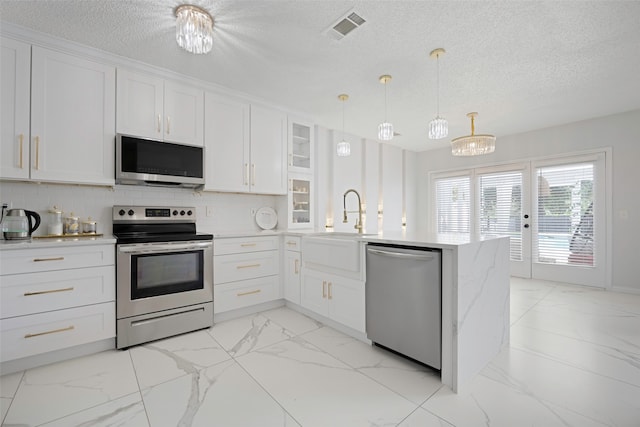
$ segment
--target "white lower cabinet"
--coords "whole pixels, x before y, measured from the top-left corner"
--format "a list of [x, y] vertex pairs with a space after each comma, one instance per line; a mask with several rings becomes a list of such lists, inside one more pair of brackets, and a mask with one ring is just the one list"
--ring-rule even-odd
[[0, 341], [0, 361], [4, 362], [100, 341], [115, 337], [115, 253], [113, 245], [92, 245], [72, 246], [14, 250], [3, 250], [0, 254], [0, 265], [2, 273], [0, 285]]
[[214, 313], [217, 314], [274, 300], [280, 298], [279, 285], [280, 281], [279, 254], [279, 236], [270, 236], [268, 237], [251, 237], [214, 239]]
[[302, 276], [301, 297], [301, 303], [303, 307], [360, 332], [365, 332], [365, 282], [310, 269], [305, 269]]

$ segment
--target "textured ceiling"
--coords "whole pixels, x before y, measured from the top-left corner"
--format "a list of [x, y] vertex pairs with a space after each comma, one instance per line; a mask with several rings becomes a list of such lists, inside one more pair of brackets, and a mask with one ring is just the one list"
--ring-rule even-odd
[[[351, 95], [345, 106], [345, 132], [375, 139], [378, 123], [384, 119], [384, 86], [379, 83], [378, 76], [389, 73], [394, 77], [387, 87], [387, 116], [399, 134], [390, 144], [418, 151], [446, 146], [452, 138], [470, 133], [466, 112], [477, 111], [476, 132], [503, 136], [640, 108], [640, 1], [306, 1], [232, 1], [196, 0], [192, 2], [210, 11], [215, 20], [213, 52], [204, 56], [190, 55], [176, 46], [173, 10], [182, 2], [174, 0], [19, 0], [0, 0], [0, 19], [228, 87], [306, 114], [325, 127], [342, 130], [342, 106], [336, 95], [344, 93]], [[427, 124], [436, 115], [436, 63], [428, 53], [439, 46], [448, 51], [440, 60], [440, 112], [450, 123], [449, 138], [433, 142], [427, 138]], [[352, 10], [368, 21], [339, 42], [324, 34], [331, 25]]]

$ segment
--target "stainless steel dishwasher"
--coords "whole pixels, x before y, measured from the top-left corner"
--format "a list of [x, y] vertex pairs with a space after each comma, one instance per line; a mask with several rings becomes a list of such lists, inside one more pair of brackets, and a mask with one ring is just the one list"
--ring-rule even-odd
[[433, 249], [374, 244], [370, 243], [367, 246], [366, 259], [366, 330], [368, 338], [375, 343], [416, 360], [437, 369], [441, 369], [441, 251]]

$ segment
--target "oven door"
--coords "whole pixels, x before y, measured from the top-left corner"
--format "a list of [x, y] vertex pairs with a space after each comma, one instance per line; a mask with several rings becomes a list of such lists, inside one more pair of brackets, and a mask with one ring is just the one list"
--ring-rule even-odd
[[209, 241], [178, 242], [130, 244], [117, 244], [116, 264], [117, 282], [117, 319], [213, 301], [213, 243]]

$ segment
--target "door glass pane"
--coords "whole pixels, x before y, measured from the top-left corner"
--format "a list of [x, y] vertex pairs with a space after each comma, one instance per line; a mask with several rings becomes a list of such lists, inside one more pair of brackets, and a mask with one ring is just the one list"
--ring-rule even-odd
[[534, 260], [539, 263], [548, 264], [591, 266], [595, 265], [594, 250], [594, 223], [593, 219], [594, 185], [594, 163], [580, 163], [576, 164], [544, 167], [536, 169], [538, 184], [537, 211], [537, 234], [534, 240]]
[[441, 178], [436, 181], [436, 203], [437, 233], [470, 233], [470, 180], [468, 176], [463, 177]]
[[522, 261], [522, 235], [521, 231], [522, 205], [522, 173], [518, 171], [479, 176], [480, 189], [479, 230], [481, 235], [510, 235], [510, 256], [512, 261]]

